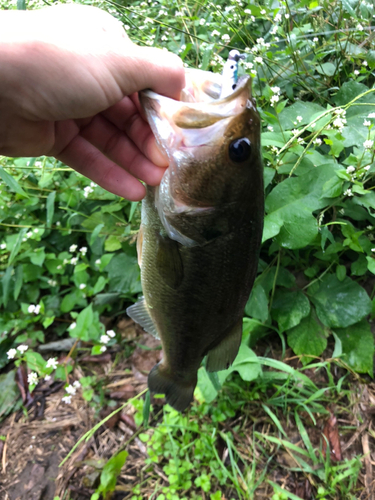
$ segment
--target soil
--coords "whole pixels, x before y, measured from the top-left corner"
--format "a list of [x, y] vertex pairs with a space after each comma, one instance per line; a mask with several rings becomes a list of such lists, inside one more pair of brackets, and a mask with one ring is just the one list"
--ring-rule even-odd
[[[98, 484], [101, 468], [106, 461], [120, 450], [127, 449], [129, 456], [111, 500], [129, 499], [133, 496], [132, 489], [138, 484], [146, 485], [141, 493], [146, 500], [157, 487], [168, 485], [168, 479], [156, 463], [151, 474], [146, 468], [144, 462], [147, 455], [146, 447], [138, 437], [138, 430], [134, 420], [134, 408], [129, 404], [98, 429], [90, 439], [79, 446], [62, 466], [60, 464], [80, 438], [115, 408], [105, 407], [98, 413], [98, 405], [87, 401], [82, 396], [82, 390], [78, 391], [71, 404], [63, 404], [62, 399], [66, 392], [62, 388], [46, 397], [44, 414], [36, 419], [32, 406], [26, 414], [21, 412], [8, 416], [0, 425], [0, 434], [6, 436], [5, 444], [0, 452], [0, 500], [53, 500], [55, 496], [73, 500], [90, 499]], [[332, 461], [365, 455], [359, 482], [359, 500], [375, 500], [374, 470], [375, 466], [375, 384], [370, 381], [365, 382], [359, 377], [354, 377], [350, 404], [351, 412], [347, 414], [336, 412], [332, 406], [330, 418], [324, 417], [308, 430], [313, 447], [317, 447], [322, 441], [322, 431], [329, 442]], [[118, 406], [146, 388], [147, 374], [151, 367], [162, 358], [158, 342], [150, 336], [145, 334], [129, 320], [122, 320], [116, 328], [122, 330], [123, 338], [138, 345], [130, 358], [119, 361], [119, 352], [115, 350], [107, 352], [100, 357], [82, 357], [69, 377], [69, 383], [89, 374], [101, 382], [101, 387], [113, 401], [118, 401]], [[287, 449], [269, 444], [269, 453], [273, 455], [273, 463], [268, 478], [282, 486], [299, 498], [309, 500], [313, 497], [314, 479], [294, 472], [297, 463]], [[241, 416], [235, 417], [232, 422], [222, 422], [222, 432], [231, 432], [239, 454], [246, 461], [251, 461], [249, 450], [255, 450], [252, 440], [254, 430], [265, 435], [277, 433], [272, 421], [259, 406], [254, 411], [252, 420], [246, 423], [248, 430], [242, 438], [232, 430], [241, 424]], [[300, 434], [292, 419], [284, 416], [286, 420], [281, 422], [288, 434], [288, 441], [303, 447]], [[280, 353], [274, 350], [271, 342], [261, 342], [257, 353], [280, 359]], [[257, 491], [255, 500], [271, 499], [273, 488], [265, 482]], [[323, 372], [310, 369], [304, 372], [316, 383], [325, 383]], [[228, 454], [225, 443], [218, 441], [217, 449], [224, 463], [230, 465], [226, 458]], [[291, 356], [286, 362], [293, 366], [298, 366], [298, 358]], [[262, 457], [258, 453], [259, 475], [262, 471]], [[153, 400], [154, 404], [162, 405], [164, 400]], [[343, 375], [337, 367], [337, 378]], [[236, 497], [232, 493], [227, 498]]]

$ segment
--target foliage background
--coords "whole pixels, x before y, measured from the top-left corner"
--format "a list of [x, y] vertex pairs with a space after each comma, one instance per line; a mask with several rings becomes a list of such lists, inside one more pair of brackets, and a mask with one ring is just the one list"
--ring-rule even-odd
[[[371, 327], [374, 310], [375, 278], [375, 209], [374, 178], [375, 96], [374, 3], [359, 0], [309, 1], [268, 1], [248, 4], [245, 0], [192, 2], [168, 1], [106, 2], [84, 2], [107, 10], [122, 21], [130, 37], [137, 43], [162, 47], [179, 54], [187, 65], [220, 72], [229, 50], [236, 47], [247, 56], [240, 70], [253, 75], [253, 90], [262, 118], [262, 147], [266, 193], [266, 209], [262, 251], [255, 285], [245, 310], [244, 337], [239, 356], [231, 369], [211, 378], [201, 368], [196, 396], [200, 401], [213, 402], [225, 380], [236, 370], [244, 381], [260, 379], [263, 362], [252, 350], [261, 338], [278, 338], [283, 352], [289, 347], [299, 356], [302, 366], [322, 358], [358, 373], [373, 376], [374, 339]], [[0, 270], [2, 275], [0, 293], [0, 368], [8, 367], [6, 377], [13, 383], [11, 364], [24, 362], [40, 379], [53, 372], [38, 351], [38, 346], [51, 339], [67, 337], [84, 342], [81, 347], [97, 355], [121, 339], [107, 336], [100, 316], [121, 317], [125, 309], [141, 292], [135, 245], [140, 219], [139, 204], [119, 199], [52, 158], [12, 158], [0, 157]], [[54, 376], [67, 381], [74, 362], [57, 368]], [[25, 343], [30, 349], [9, 359], [8, 352]], [[15, 3], [1, 1], [1, 8], [16, 8]], [[26, 8], [40, 8], [40, 2], [29, 2]], [[88, 391], [87, 400], [95, 402], [94, 391]], [[9, 413], [13, 406], [9, 403], [1, 412]]]

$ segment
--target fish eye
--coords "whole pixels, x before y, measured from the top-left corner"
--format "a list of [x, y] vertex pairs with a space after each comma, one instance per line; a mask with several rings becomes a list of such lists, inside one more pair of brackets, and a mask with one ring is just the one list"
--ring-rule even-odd
[[236, 139], [231, 142], [229, 146], [229, 156], [231, 160], [237, 163], [243, 162], [249, 158], [251, 154], [252, 149], [250, 140], [246, 138], [239, 138], [241, 139]]

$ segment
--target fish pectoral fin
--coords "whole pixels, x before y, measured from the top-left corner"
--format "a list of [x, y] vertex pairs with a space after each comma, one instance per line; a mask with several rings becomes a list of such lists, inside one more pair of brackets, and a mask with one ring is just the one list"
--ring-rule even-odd
[[176, 380], [176, 377], [165, 368], [162, 362], [153, 367], [148, 376], [148, 387], [152, 393], [160, 394], [164, 394], [168, 404], [178, 411], [181, 412], [185, 410], [189, 405], [193, 398], [194, 391], [197, 381], [197, 375], [194, 379], [187, 381], [182, 381]]
[[137, 250], [138, 264], [141, 269], [142, 266], [142, 257], [143, 239], [144, 233], [143, 229], [143, 225], [141, 223], [137, 238], [137, 241], [136, 246]]
[[126, 309], [127, 315], [142, 327], [146, 331], [155, 337], [159, 339], [159, 335], [154, 323], [149, 313], [147, 305], [143, 297], [141, 300]]
[[228, 332], [224, 339], [216, 346], [208, 352], [206, 360], [206, 370], [210, 372], [214, 372], [226, 369], [232, 364], [237, 355], [241, 341], [242, 335], [242, 318], [228, 331]]
[[177, 289], [181, 283], [183, 278], [183, 265], [178, 243], [168, 237], [158, 235], [157, 241], [156, 264], [156, 268], [160, 276], [167, 285], [174, 289]]

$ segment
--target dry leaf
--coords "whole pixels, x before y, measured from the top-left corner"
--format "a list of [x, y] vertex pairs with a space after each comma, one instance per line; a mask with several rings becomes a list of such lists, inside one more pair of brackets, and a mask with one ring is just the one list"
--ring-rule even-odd
[[338, 431], [337, 420], [335, 416], [330, 412], [330, 416], [326, 423], [324, 428], [323, 433], [326, 439], [323, 439], [323, 444], [322, 449], [324, 457], [326, 456], [327, 442], [328, 441], [330, 449], [330, 457], [332, 461], [342, 461], [342, 455], [340, 439]]

